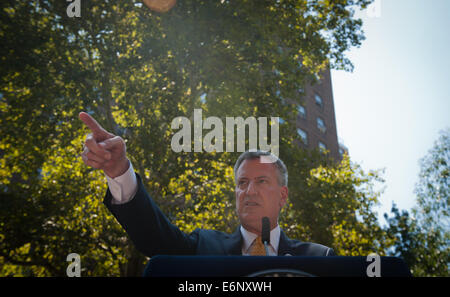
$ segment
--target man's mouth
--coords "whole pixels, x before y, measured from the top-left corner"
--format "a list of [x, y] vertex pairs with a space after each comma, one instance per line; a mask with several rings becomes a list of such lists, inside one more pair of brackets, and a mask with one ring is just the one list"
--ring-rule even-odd
[[246, 201], [248, 202], [245, 202], [245, 206], [259, 206], [259, 204], [255, 202], [250, 201]]

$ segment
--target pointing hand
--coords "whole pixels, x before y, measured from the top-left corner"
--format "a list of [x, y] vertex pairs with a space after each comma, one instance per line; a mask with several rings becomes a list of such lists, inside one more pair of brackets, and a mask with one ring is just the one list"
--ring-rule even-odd
[[100, 169], [104, 171], [105, 174], [112, 178], [114, 178], [123, 174], [129, 169], [129, 161], [126, 156], [126, 144], [122, 138], [106, 131], [97, 121], [88, 114], [82, 111], [79, 115], [80, 120], [84, 122], [92, 132], [86, 136], [82, 158], [85, 164], [96, 169]]

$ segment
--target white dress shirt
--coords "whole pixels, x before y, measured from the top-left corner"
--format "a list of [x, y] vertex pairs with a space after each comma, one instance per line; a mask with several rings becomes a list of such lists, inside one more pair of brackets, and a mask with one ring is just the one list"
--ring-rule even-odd
[[[112, 178], [106, 175], [108, 186], [113, 197], [112, 204], [124, 204], [130, 201], [136, 194], [138, 187], [135, 172], [130, 160], [128, 170], [123, 174], [115, 178]], [[241, 225], [240, 230], [243, 238], [242, 255], [250, 255], [251, 249], [254, 242], [258, 235], [247, 230]], [[270, 243], [268, 247], [270, 257], [271, 256], [277, 256], [280, 237], [280, 228], [278, 224], [270, 233]]]
[[[256, 238], [258, 237], [258, 235], [246, 230], [241, 224], [240, 230], [243, 238], [242, 255], [246, 256], [250, 255], [252, 247]], [[280, 228], [278, 224], [275, 228], [270, 231], [270, 243], [268, 247], [269, 256], [277, 256], [278, 254], [278, 250], [280, 235]]]
[[123, 204], [129, 202], [133, 198], [136, 193], [138, 188], [136, 176], [132, 165], [130, 160], [128, 170], [120, 176], [113, 178], [109, 177], [105, 173], [109, 189], [114, 199], [112, 201], [113, 204]]

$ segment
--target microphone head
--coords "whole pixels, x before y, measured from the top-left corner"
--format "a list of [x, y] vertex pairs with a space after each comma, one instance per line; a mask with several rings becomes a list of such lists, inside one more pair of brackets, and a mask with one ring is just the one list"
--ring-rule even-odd
[[263, 244], [265, 242], [270, 243], [270, 222], [268, 217], [263, 217], [262, 220], [262, 232], [261, 236]]

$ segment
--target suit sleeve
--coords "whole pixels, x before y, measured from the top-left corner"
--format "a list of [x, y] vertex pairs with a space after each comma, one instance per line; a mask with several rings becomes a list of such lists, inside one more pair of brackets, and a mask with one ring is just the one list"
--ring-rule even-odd
[[328, 248], [326, 252], [325, 256], [337, 256], [337, 255], [332, 248]]
[[137, 249], [147, 256], [151, 257], [155, 255], [184, 255], [195, 254], [198, 237], [198, 233], [194, 232], [188, 235], [183, 232], [169, 221], [152, 199], [145, 189], [140, 176], [136, 174], [138, 188], [134, 197], [128, 203], [117, 205], [112, 203], [113, 197], [108, 187], [108, 189], [104, 199], [104, 203], [109, 210], [115, 217], [127, 233]]

